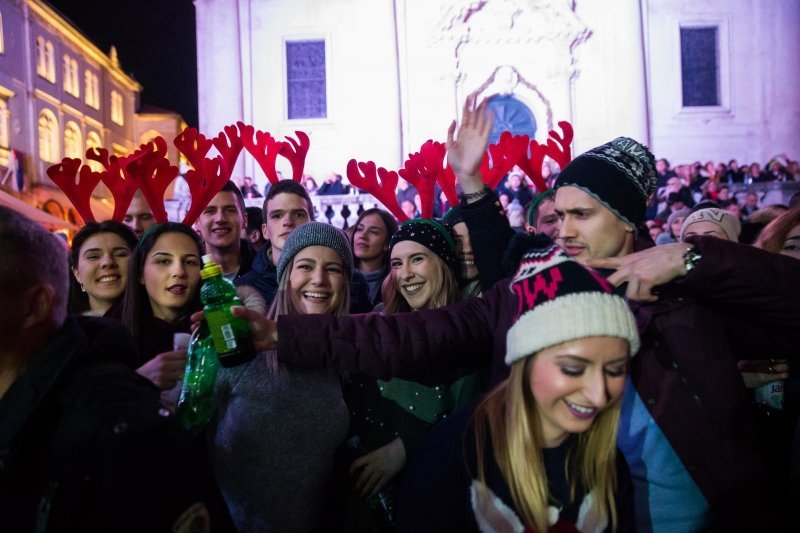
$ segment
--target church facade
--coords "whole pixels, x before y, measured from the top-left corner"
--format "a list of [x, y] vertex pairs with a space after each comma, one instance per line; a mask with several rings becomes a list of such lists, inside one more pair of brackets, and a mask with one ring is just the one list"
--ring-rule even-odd
[[[797, 160], [800, 150], [800, 50], [800, 3], [777, 0], [709, 0], [705, 2], [682, 0], [196, 0], [200, 130], [211, 134], [240, 119], [280, 138], [300, 129], [310, 134], [312, 146], [305, 165], [308, 173], [320, 178], [331, 172], [342, 173], [348, 159], [371, 160], [388, 168], [400, 168], [404, 157], [428, 139], [444, 141], [450, 120], [458, 116], [465, 97], [475, 91], [492, 98], [497, 128], [530, 134], [541, 141], [560, 120], [569, 120], [575, 128], [574, 150], [576, 154], [622, 134], [636, 138], [673, 163], [701, 160], [763, 162], [782, 152]], [[244, 157], [235, 174], [265, 180], [253, 160]]]

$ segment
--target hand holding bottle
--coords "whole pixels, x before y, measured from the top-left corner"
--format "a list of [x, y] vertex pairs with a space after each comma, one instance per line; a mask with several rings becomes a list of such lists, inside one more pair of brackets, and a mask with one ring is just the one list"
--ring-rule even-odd
[[139, 368], [136, 372], [153, 382], [160, 390], [169, 390], [176, 386], [177, 382], [183, 375], [187, 359], [187, 349], [180, 349], [159, 354]]

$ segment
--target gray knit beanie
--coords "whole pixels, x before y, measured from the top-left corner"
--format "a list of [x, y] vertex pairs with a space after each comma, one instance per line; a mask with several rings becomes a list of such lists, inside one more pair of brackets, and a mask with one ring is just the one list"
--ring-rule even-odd
[[312, 246], [323, 246], [333, 249], [342, 259], [345, 269], [346, 280], [351, 278], [353, 267], [353, 257], [349, 242], [344, 232], [329, 224], [320, 222], [308, 222], [296, 228], [287, 238], [281, 253], [277, 267], [277, 280], [281, 280], [284, 270], [290, 265], [295, 255], [303, 249]]

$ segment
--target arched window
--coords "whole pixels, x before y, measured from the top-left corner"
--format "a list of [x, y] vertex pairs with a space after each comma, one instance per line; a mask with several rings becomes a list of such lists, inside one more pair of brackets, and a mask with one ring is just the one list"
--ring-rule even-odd
[[113, 122], [119, 125], [124, 125], [124, 119], [123, 102], [122, 95], [118, 92], [112, 90], [110, 95], [111, 99], [111, 118]]
[[47, 75], [47, 66], [46, 59], [45, 40], [43, 36], [37, 36], [36, 41], [36, 55], [37, 73], [39, 76], [46, 77]]
[[45, 45], [46, 67], [46, 73], [45, 77], [50, 81], [54, 83], [56, 78], [55, 69], [54, 48], [52, 42], [46, 41]]
[[59, 141], [58, 123], [55, 115], [52, 111], [45, 109], [40, 112], [38, 121], [39, 135], [39, 156], [44, 162], [58, 163]]
[[10, 146], [9, 123], [9, 113], [7, 101], [1, 98], [0, 99], [0, 147], [7, 148]]
[[[87, 134], [86, 145], [86, 149], [87, 151], [92, 148], [101, 148], [102, 145], [100, 137], [97, 132], [91, 131]], [[98, 172], [103, 171], [103, 166], [99, 162], [92, 160], [87, 160], [87, 163], [93, 171]]]
[[64, 157], [83, 159], [84, 157], [82, 143], [82, 136], [79, 126], [74, 122], [70, 121], [65, 125], [64, 144]]

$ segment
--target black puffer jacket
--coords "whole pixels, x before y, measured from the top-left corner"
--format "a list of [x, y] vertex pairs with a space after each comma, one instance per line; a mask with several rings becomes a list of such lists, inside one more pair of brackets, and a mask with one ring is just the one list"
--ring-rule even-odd
[[199, 441], [185, 433], [170, 413], [161, 407], [158, 390], [148, 381], [112, 358], [132, 358], [133, 342], [122, 325], [101, 319], [72, 317], [36, 354], [30, 364], [0, 400], [0, 531], [169, 531], [178, 523], [199, 525], [210, 520], [215, 529], [225, 530], [230, 522], [217, 494]]

